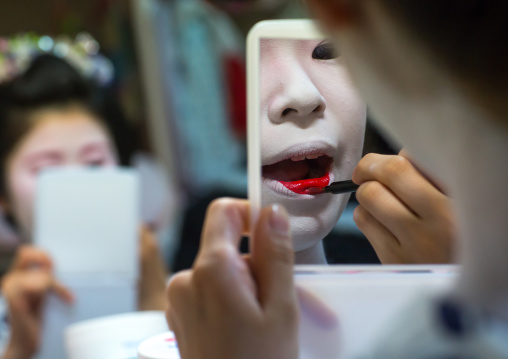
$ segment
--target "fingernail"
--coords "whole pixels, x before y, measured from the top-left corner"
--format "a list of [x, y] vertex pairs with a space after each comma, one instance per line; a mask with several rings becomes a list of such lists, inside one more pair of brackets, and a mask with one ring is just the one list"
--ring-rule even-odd
[[280, 236], [289, 237], [289, 217], [286, 210], [282, 206], [278, 205], [272, 205], [272, 211], [270, 219], [270, 224], [272, 232]]

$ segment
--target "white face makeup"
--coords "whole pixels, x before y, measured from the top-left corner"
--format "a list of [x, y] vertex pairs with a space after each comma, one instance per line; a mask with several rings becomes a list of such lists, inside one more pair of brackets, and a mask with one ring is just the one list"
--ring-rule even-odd
[[366, 119], [366, 107], [354, 88], [340, 55], [326, 39], [320, 36], [313, 38], [259, 37], [259, 98], [258, 105], [261, 173], [260, 190], [261, 195], [260, 205], [280, 204], [288, 209], [297, 262], [318, 263], [324, 261], [321, 241], [335, 225], [349, 199], [349, 195], [311, 194], [333, 182], [351, 179], [352, 173], [361, 157]]

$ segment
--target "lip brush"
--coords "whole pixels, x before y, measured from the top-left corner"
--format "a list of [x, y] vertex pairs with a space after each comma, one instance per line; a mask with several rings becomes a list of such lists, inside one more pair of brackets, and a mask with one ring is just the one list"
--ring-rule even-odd
[[325, 193], [338, 194], [342, 194], [347, 193], [354, 192], [360, 187], [351, 180], [345, 180], [347, 181], [343, 181], [335, 182], [326, 187], [320, 189], [316, 189], [315, 195], [316, 194]]

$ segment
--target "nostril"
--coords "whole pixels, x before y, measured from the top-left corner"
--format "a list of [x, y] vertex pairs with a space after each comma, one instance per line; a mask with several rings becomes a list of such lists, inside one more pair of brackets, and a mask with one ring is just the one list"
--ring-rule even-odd
[[322, 105], [318, 105], [313, 111], [313, 113], [318, 113], [322, 111]]
[[293, 111], [297, 111], [295, 110], [290, 108], [286, 108], [282, 113], [283, 118], [284, 117], [291, 113]]

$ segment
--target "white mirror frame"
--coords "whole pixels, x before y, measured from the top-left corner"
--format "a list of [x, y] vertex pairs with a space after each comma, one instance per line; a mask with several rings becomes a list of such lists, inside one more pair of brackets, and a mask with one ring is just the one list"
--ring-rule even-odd
[[292, 39], [307, 40], [322, 39], [327, 37], [319, 29], [314, 21], [310, 20], [269, 20], [260, 22], [253, 27], [249, 33], [247, 40], [247, 80], [248, 116], [247, 118], [248, 126], [248, 197], [250, 202], [251, 214], [251, 226], [256, 223], [261, 207], [261, 164], [260, 105], [260, 39]]

